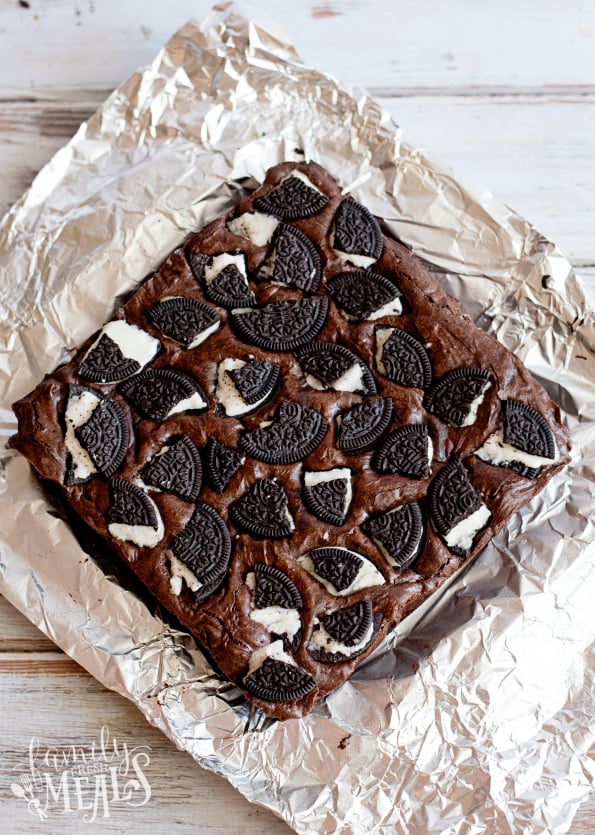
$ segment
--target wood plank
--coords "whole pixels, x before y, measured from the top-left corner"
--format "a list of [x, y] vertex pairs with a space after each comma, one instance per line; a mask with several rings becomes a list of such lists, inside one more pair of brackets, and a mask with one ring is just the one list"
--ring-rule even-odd
[[[480, 85], [484, 89], [515, 86], [524, 89], [592, 87], [595, 28], [595, 4], [572, 0], [561, 5], [557, 0], [501, 1], [497, 3], [473, 3], [468, 0], [425, 0], [422, 13], [404, 13], [402, 6], [390, 0], [331, 0], [316, 2], [298, 0], [284, 5], [282, 14], [277, 0], [255, 0], [256, 19], [265, 22], [269, 16], [288, 33], [306, 63], [325, 70], [344, 80], [375, 88], [379, 85], [405, 90], [426, 87], [442, 90]], [[55, 0], [30, 0], [26, 9], [15, 0], [0, 0], [0, 52], [3, 58], [0, 98], [40, 97], [52, 99], [82, 98], [91, 90], [110, 90], [139, 66], [149, 63], [166, 39], [190, 17], [205, 18], [213, 4], [212, 0], [178, 0], [163, 13], [162, 4], [137, 0]]]
[[[433, 156], [450, 164], [458, 178], [477, 195], [491, 188], [498, 198], [529, 219], [544, 234], [555, 242], [575, 264], [595, 264], [595, 200], [595, 99], [594, 95], [560, 98], [553, 96], [453, 96], [381, 97], [381, 102], [403, 129], [405, 138], [430, 150]], [[6, 211], [32, 181], [36, 172], [75, 132], [80, 122], [89, 117], [104, 98], [102, 94], [94, 99], [72, 105], [45, 103], [0, 103], [0, 169], [5, 173], [0, 182], [0, 213]]]
[[[72, 745], [89, 756], [93, 743], [98, 751], [102, 726], [107, 727], [111, 745], [115, 739], [121, 748], [125, 743], [131, 752], [137, 746], [149, 746], [148, 754], [149, 762], [141, 768], [152, 793], [146, 804], [134, 808], [121, 800], [109, 803], [106, 817], [102, 816], [103, 806], [93, 824], [93, 831], [110, 835], [121, 832], [134, 835], [199, 832], [203, 835], [222, 835], [229, 832], [241, 832], [245, 835], [289, 835], [291, 830], [270, 812], [248, 803], [224, 779], [199, 767], [188, 754], [178, 751], [163, 734], [150, 726], [134, 705], [116, 693], [107, 690], [78, 667], [69, 672], [63, 668], [56, 676], [54, 661], [46, 671], [38, 670], [34, 675], [16, 670], [8, 674], [0, 667], [0, 796], [2, 800], [1, 818], [5, 825], [10, 821], [10, 832], [26, 834], [59, 832], [63, 835], [80, 835], [84, 828], [83, 812], [60, 813], [60, 804], [51, 800], [47, 819], [40, 820], [29, 812], [26, 803], [12, 793], [11, 784], [22, 784], [21, 777], [30, 774], [29, 747], [32, 737], [37, 737], [40, 751], [36, 761], [39, 771], [47, 748], [55, 749], [54, 753], [67, 752]], [[47, 768], [56, 787], [64, 769]], [[85, 805], [91, 801], [92, 792], [84, 795]], [[146, 795], [139, 792], [136, 796], [141, 801]]]
[[0, 653], [17, 652], [51, 652], [56, 650], [56, 645], [39, 630], [22, 614], [7, 601], [4, 597], [0, 594]]

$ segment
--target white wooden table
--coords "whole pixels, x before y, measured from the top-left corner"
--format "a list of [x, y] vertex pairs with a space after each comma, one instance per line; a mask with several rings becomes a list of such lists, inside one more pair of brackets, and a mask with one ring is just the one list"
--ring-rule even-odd
[[[372, 90], [403, 128], [407, 137], [450, 163], [462, 181], [478, 193], [488, 189], [532, 221], [539, 230], [559, 245], [595, 290], [595, 4], [554, 0], [503, 0], [400, 3], [393, 0], [319, 2], [256, 0], [254, 8], [278, 18], [306, 62]], [[92, 746], [103, 728], [127, 746], [150, 745], [146, 775], [151, 788], [151, 798], [136, 810], [122, 802], [109, 804], [109, 817], [97, 817], [94, 832], [199, 833], [209, 835], [264, 833], [279, 835], [291, 831], [270, 813], [250, 805], [223, 780], [201, 769], [146, 723], [138, 711], [120, 696], [107, 691], [60, 651], [4, 600], [0, 598], [0, 831], [10, 833], [78, 833], [84, 830], [81, 812], [47, 822], [34, 817], [9, 788], [16, 775], [26, 771], [30, 738], [37, 735], [42, 746]], [[36, 172], [103, 100], [109, 91], [139, 66], [147, 63], [170, 34], [191, 16], [205, 16], [211, 4], [202, 0], [180, 0], [169, 4], [153, 0], [0, 0], [0, 215], [31, 182]], [[595, 832], [595, 803], [592, 799], [579, 810], [571, 831], [576, 834]]]

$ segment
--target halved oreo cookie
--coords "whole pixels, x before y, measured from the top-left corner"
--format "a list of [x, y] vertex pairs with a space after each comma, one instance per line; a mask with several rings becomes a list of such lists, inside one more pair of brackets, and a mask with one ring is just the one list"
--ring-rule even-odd
[[372, 563], [360, 554], [343, 547], [323, 547], [312, 551], [306, 556], [299, 558], [298, 563], [303, 569], [318, 579], [330, 593], [336, 596], [344, 596], [364, 588], [384, 584], [384, 577]]
[[294, 287], [305, 293], [314, 293], [318, 290], [322, 276], [322, 271], [319, 253], [315, 245], [304, 233], [292, 226], [280, 223], [274, 238], [271, 253], [259, 271], [258, 277], [273, 283]]
[[257, 563], [253, 568], [255, 579], [255, 585], [253, 595], [254, 606], [259, 609], [277, 606], [288, 609], [300, 609], [303, 605], [303, 600], [296, 586], [284, 572], [274, 566], [263, 563]]
[[427, 392], [424, 398], [424, 406], [426, 410], [455, 427], [463, 427], [473, 425], [477, 417], [477, 412], [491, 383], [490, 373], [486, 369], [476, 368], [459, 368], [448, 372], [438, 379]]
[[471, 552], [476, 535], [487, 523], [492, 515], [484, 503], [482, 495], [474, 487], [470, 480], [467, 469], [460, 459], [452, 459], [430, 483], [428, 493], [430, 517], [434, 527], [449, 549], [459, 556], [466, 556]]
[[237, 450], [222, 444], [213, 438], [210, 438], [205, 448], [205, 456], [206, 476], [210, 487], [215, 491], [219, 493], [224, 492], [227, 488], [231, 479], [245, 461], [245, 457]]
[[364, 600], [319, 618], [314, 628], [308, 647], [309, 653], [314, 660], [324, 663], [340, 663], [354, 658], [362, 654], [370, 644], [382, 620], [382, 616], [378, 614], [374, 616], [372, 605], [370, 601]]
[[391, 398], [374, 398], [353, 407], [338, 417], [337, 448], [348, 455], [357, 454], [368, 450], [378, 443], [388, 428], [393, 414], [393, 402]]
[[310, 386], [318, 390], [333, 389], [337, 391], [356, 392], [361, 392], [365, 394], [375, 394], [377, 390], [376, 382], [365, 362], [354, 353], [344, 346], [335, 343], [323, 342], [315, 342], [298, 350], [295, 354]]
[[325, 288], [335, 303], [348, 319], [359, 321], [368, 320], [376, 320], [385, 316], [394, 315], [400, 315], [403, 311], [403, 302], [401, 293], [393, 283], [385, 277], [370, 271], [357, 269], [341, 273], [335, 276], [328, 281]]
[[296, 170], [281, 181], [279, 185], [263, 197], [258, 198], [254, 201], [254, 205], [259, 211], [267, 213], [285, 220], [295, 220], [312, 216], [322, 210], [328, 202], [328, 198], [320, 190], [315, 187], [307, 177], [307, 176]]
[[264, 361], [249, 360], [240, 368], [232, 369], [227, 372], [232, 379], [242, 398], [248, 405], [254, 405], [270, 395], [278, 383], [280, 375], [280, 369], [278, 365]]
[[366, 267], [380, 258], [383, 247], [382, 233], [378, 222], [368, 210], [348, 196], [340, 205], [335, 215], [333, 223], [333, 230], [331, 234], [331, 245], [333, 249], [342, 259], [350, 262], [357, 266]]
[[236, 526], [256, 537], [261, 538], [277, 539], [289, 536], [294, 532], [295, 525], [289, 510], [287, 495], [283, 487], [275, 479], [263, 478], [255, 482], [247, 493], [233, 503], [229, 511], [230, 517]]
[[195, 443], [188, 436], [181, 436], [177, 441], [165, 447], [146, 464], [141, 471], [141, 476], [144, 483], [173, 494], [185, 501], [195, 502], [198, 497], [202, 482], [202, 466], [200, 453]]
[[79, 367], [79, 377], [92, 382], [105, 383], [122, 380], [138, 372], [142, 366], [135, 360], [124, 356], [119, 346], [107, 334], [102, 334], [90, 353], [84, 359]]
[[86, 380], [100, 384], [115, 383], [126, 379], [137, 373], [154, 358], [161, 346], [159, 341], [143, 330], [122, 320], [112, 320], [105, 325], [99, 335], [84, 356], [78, 369], [79, 376]]
[[514, 400], [502, 401], [503, 421], [475, 452], [476, 456], [492, 465], [506, 467], [523, 476], [532, 479], [538, 477], [542, 467], [554, 462], [557, 456], [555, 440], [548, 425], [541, 415], [528, 405]]
[[554, 437], [547, 423], [539, 413], [527, 404], [514, 400], [504, 400], [502, 404], [504, 419], [504, 441], [514, 447], [534, 456], [550, 459], [555, 459], [557, 450]]
[[279, 406], [276, 417], [272, 422], [250, 431], [246, 431], [240, 438], [240, 446], [252, 457], [269, 464], [286, 464], [301, 461], [317, 448], [327, 432], [327, 425], [322, 415], [313, 408], [284, 400]]
[[399, 570], [403, 570], [411, 566], [419, 554], [424, 532], [423, 515], [418, 502], [410, 502], [378, 516], [371, 517], [364, 522], [362, 529], [376, 544], [390, 565]]
[[255, 303], [256, 298], [248, 283], [246, 275], [244, 256], [225, 253], [217, 256], [213, 256], [204, 268], [205, 296], [213, 303], [229, 309], [248, 307]]
[[264, 660], [262, 664], [246, 676], [243, 681], [244, 685], [249, 692], [257, 698], [265, 701], [274, 702], [292, 701], [301, 699], [313, 690], [317, 684], [311, 675], [294, 664], [268, 657]]
[[177, 342], [187, 349], [191, 349], [197, 347], [211, 334], [219, 328], [220, 322], [218, 314], [216, 310], [198, 299], [187, 297], [176, 296], [163, 299], [155, 304], [149, 311], [148, 316], [152, 323], [167, 337]]
[[302, 493], [304, 503], [309, 511], [320, 520], [338, 526], [343, 525], [350, 506], [352, 495], [351, 480], [352, 476], [350, 468], [337, 468], [329, 471], [305, 471]]
[[203, 502], [198, 502], [195, 511], [183, 530], [172, 539], [168, 549], [174, 557], [184, 563], [201, 585], [195, 593], [197, 599], [201, 601], [212, 594], [221, 584], [225, 578], [231, 556], [232, 547], [228, 529], [220, 515], [209, 505]]
[[231, 314], [231, 322], [244, 340], [263, 349], [273, 351], [292, 351], [311, 342], [320, 332], [325, 324], [328, 311], [328, 300], [324, 295], [310, 298], [275, 302], [257, 308], [234, 310]]
[[206, 396], [197, 382], [189, 376], [168, 368], [158, 368], [145, 371], [120, 385], [119, 390], [136, 408], [144, 417], [157, 421], [162, 421], [171, 415], [185, 411], [202, 411], [209, 405]]
[[[129, 421], [120, 405], [113, 398], [101, 397], [95, 393], [77, 386], [70, 386], [70, 393], [65, 415], [67, 429], [65, 441], [72, 458], [72, 473], [77, 481], [76, 473], [79, 468], [75, 449], [69, 441], [70, 429], [98, 472], [108, 479], [122, 466], [131, 438]], [[91, 401], [91, 413], [88, 417], [89, 407], [85, 409], [83, 403], [85, 396]]]
[[412, 335], [398, 328], [391, 328], [377, 327], [375, 332], [376, 338], [376, 364], [379, 372], [395, 383], [406, 387], [425, 388], [430, 385], [432, 377], [432, 369], [429, 357], [423, 345]]
[[109, 482], [110, 506], [107, 513], [108, 531], [114, 538], [124, 541], [132, 542], [140, 547], [152, 547], [158, 543], [163, 535], [163, 524], [156, 505], [146, 493], [137, 485], [119, 478], [114, 478]]
[[425, 479], [430, 476], [430, 464], [433, 452], [433, 447], [426, 424], [415, 424], [403, 426], [391, 431], [374, 454], [371, 460], [371, 465], [374, 470], [381, 473], [399, 474], [411, 478]]

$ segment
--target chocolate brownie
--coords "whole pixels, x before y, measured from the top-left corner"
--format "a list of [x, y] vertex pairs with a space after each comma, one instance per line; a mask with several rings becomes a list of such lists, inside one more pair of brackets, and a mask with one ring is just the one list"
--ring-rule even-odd
[[228, 213], [190, 237], [77, 354], [14, 406], [20, 427], [12, 442], [44, 478], [58, 485], [73, 510], [111, 547], [204, 647], [221, 671], [258, 707], [278, 719], [305, 715], [317, 700], [337, 688], [397, 624], [478, 553], [513, 513], [527, 503], [568, 460], [569, 441], [556, 405], [516, 357], [481, 329], [403, 245], [383, 234], [376, 218], [348, 196], [320, 165], [287, 162], [270, 169], [262, 186]]

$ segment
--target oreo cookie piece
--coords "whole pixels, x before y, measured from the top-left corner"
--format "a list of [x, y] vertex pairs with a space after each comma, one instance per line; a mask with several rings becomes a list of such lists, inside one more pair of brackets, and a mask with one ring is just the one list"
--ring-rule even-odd
[[240, 445], [251, 457], [269, 464], [289, 464], [302, 460], [315, 450], [322, 441], [327, 431], [327, 425], [322, 415], [313, 408], [288, 401], [282, 401], [279, 407], [275, 418], [271, 423], [262, 424], [259, 428], [244, 432], [240, 438]]
[[164, 532], [163, 523], [157, 507], [150, 497], [138, 486], [128, 481], [118, 478], [114, 478], [109, 482], [110, 506], [107, 514], [108, 530], [113, 537], [122, 541], [130, 542], [140, 547], [153, 547], [162, 539]]
[[438, 379], [426, 393], [424, 400], [424, 408], [445, 422], [455, 427], [466, 427], [475, 423], [479, 407], [483, 401], [487, 390], [491, 385], [491, 379], [490, 374], [487, 370], [478, 368], [459, 368], [448, 372]]
[[278, 352], [291, 351], [308, 344], [317, 337], [324, 326], [328, 311], [328, 300], [324, 295], [310, 298], [275, 302], [256, 308], [248, 308], [233, 311], [230, 316], [231, 322], [242, 338], [249, 343], [266, 350]]
[[141, 470], [141, 477], [144, 483], [177, 496], [185, 501], [195, 502], [199, 494], [202, 482], [202, 464], [199, 450], [193, 441], [187, 436], [182, 436], [173, 443], [162, 448]]
[[253, 568], [254, 576], [253, 597], [255, 608], [260, 609], [276, 606], [287, 609], [300, 609], [304, 604], [300, 593], [296, 586], [284, 572], [274, 566], [263, 563], [257, 563]]
[[389, 328], [378, 327], [375, 332], [376, 338], [376, 364], [379, 372], [401, 386], [426, 389], [430, 384], [432, 379], [432, 369], [429, 357], [423, 345], [412, 335], [398, 328]]
[[216, 492], [220, 493], [224, 492], [227, 488], [231, 479], [245, 461], [245, 457], [237, 450], [222, 444], [213, 438], [210, 437], [205, 448], [205, 459], [206, 475], [209, 486]]
[[144, 417], [157, 421], [162, 421], [171, 415], [187, 411], [202, 411], [209, 405], [206, 396], [197, 382], [189, 376], [168, 368], [148, 369], [119, 385], [119, 390], [135, 407]]
[[204, 273], [206, 265], [209, 263], [211, 256], [193, 251], [185, 253], [195, 279], [202, 283], [204, 280]]
[[424, 533], [423, 515], [418, 502], [410, 502], [377, 516], [367, 519], [362, 526], [362, 530], [373, 540], [389, 564], [400, 571], [412, 566], [420, 551]]
[[287, 176], [281, 180], [280, 184], [266, 195], [255, 200], [254, 205], [258, 210], [285, 220], [296, 220], [309, 217], [321, 211], [328, 204], [328, 199], [309, 179], [306, 175], [296, 169]]
[[161, 346], [160, 342], [145, 331], [122, 320], [113, 320], [104, 326], [98, 337], [85, 354], [78, 368], [79, 377], [100, 384], [115, 383], [126, 379], [137, 373], [155, 357]]
[[322, 268], [318, 250], [314, 244], [304, 233], [292, 226], [284, 224], [280, 224], [274, 237], [272, 251], [258, 273], [258, 277], [276, 284], [294, 287], [304, 293], [313, 294], [318, 290], [322, 276]]
[[375, 394], [377, 390], [376, 383], [366, 363], [346, 347], [335, 343], [323, 342], [315, 342], [298, 350], [295, 354], [305, 375], [307, 384], [318, 390], [333, 389], [337, 391], [352, 392], [360, 392], [366, 394]]
[[301, 640], [301, 621], [300, 610], [303, 606], [303, 600], [297, 588], [285, 573], [276, 567], [259, 562], [246, 577], [246, 583], [252, 593], [250, 618], [265, 627], [272, 636], [283, 637], [286, 648], [296, 651]]
[[384, 584], [384, 577], [372, 563], [360, 554], [343, 547], [324, 547], [314, 550], [298, 560], [299, 566], [313, 576], [334, 596], [345, 596], [361, 589]]
[[294, 660], [283, 651], [282, 641], [277, 641], [268, 646], [254, 652], [250, 661], [249, 672], [243, 680], [244, 687], [256, 698], [271, 702], [279, 702], [299, 700], [315, 689], [316, 683], [311, 675], [297, 666]]
[[428, 433], [428, 427], [424, 424], [405, 425], [389, 433], [372, 457], [371, 465], [374, 470], [381, 473], [398, 474], [411, 478], [422, 479], [428, 478], [431, 473], [430, 467], [433, 455], [433, 445]]
[[309, 653], [314, 660], [324, 663], [340, 663], [361, 655], [369, 646], [383, 618], [379, 613], [375, 618], [371, 602], [364, 600], [316, 619], [315, 624], [308, 647]]
[[[203, 601], [215, 591], [224, 581], [231, 557], [232, 548], [228, 529], [222, 517], [209, 505], [204, 502], [198, 502], [195, 511], [186, 525], [170, 542], [168, 552], [172, 573], [172, 579], [177, 576], [184, 580], [198, 601]], [[172, 593], [181, 593], [182, 585], [180, 581], [172, 586]], [[184, 571], [184, 566], [190, 573]]]
[[554, 463], [557, 459], [557, 450], [554, 437], [547, 423], [539, 413], [527, 404], [513, 400], [502, 401], [503, 423], [492, 433], [475, 453], [480, 459], [496, 466], [504, 466], [527, 478], [536, 478], [542, 467]]
[[222, 406], [227, 416], [237, 416], [248, 413], [261, 405], [272, 396], [278, 384], [280, 375], [280, 369], [278, 365], [264, 361], [254, 360], [246, 361], [230, 357], [223, 360], [218, 366], [216, 398]]
[[256, 302], [256, 298], [248, 283], [245, 264], [245, 258], [243, 254], [236, 254], [225, 253], [212, 257], [204, 268], [205, 296], [213, 303], [226, 308], [231, 309], [251, 306]]
[[372, 448], [382, 437], [388, 428], [393, 414], [393, 401], [389, 398], [375, 398], [366, 401], [353, 407], [340, 415], [337, 419], [338, 429], [336, 442], [338, 449], [348, 455], [352, 455], [364, 452]]
[[472, 486], [467, 469], [460, 459], [452, 459], [430, 483], [428, 493], [430, 517], [434, 528], [451, 551], [460, 556], [466, 556], [472, 551], [475, 538], [478, 532], [486, 526], [491, 517], [491, 513], [484, 503], [481, 493]]
[[67, 484], [81, 483], [97, 473], [109, 478], [117, 471], [123, 462], [130, 440], [130, 429], [128, 419], [120, 405], [114, 399], [102, 397], [95, 392], [77, 385], [70, 385], [64, 416], [65, 430], [64, 443], [68, 451]]
[[238, 528], [258, 538], [278, 539], [290, 536], [296, 527], [289, 510], [287, 495], [283, 487], [275, 479], [261, 478], [252, 485], [248, 492], [232, 504], [229, 511], [230, 517]]
[[344, 524], [352, 500], [352, 489], [351, 485], [352, 475], [350, 468], [338, 468], [326, 471], [304, 471], [304, 485], [302, 491], [302, 496], [307, 509], [319, 520], [338, 526]]
[[340, 205], [335, 215], [331, 235], [331, 245], [336, 254], [343, 260], [348, 261], [356, 266], [366, 268], [379, 259], [383, 248], [383, 239], [380, 227], [376, 219], [365, 207], [348, 197]]
[[353, 321], [375, 320], [392, 315], [400, 315], [403, 311], [403, 301], [401, 293], [391, 281], [382, 275], [366, 270], [356, 269], [336, 275], [326, 283], [325, 289], [347, 319]]
[[153, 325], [157, 328], [167, 337], [177, 342], [187, 349], [194, 349], [220, 327], [220, 320], [216, 310], [198, 299], [187, 297], [178, 296], [164, 298], [155, 304], [149, 311], [148, 316]]

